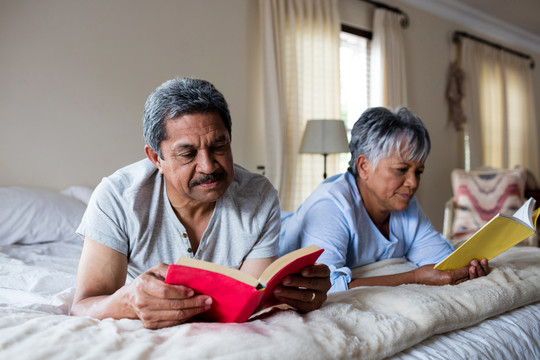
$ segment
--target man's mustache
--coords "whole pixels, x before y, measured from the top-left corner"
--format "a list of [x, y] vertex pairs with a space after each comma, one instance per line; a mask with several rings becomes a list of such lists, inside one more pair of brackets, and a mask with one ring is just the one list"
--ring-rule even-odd
[[220, 172], [215, 172], [211, 174], [205, 174], [200, 177], [200, 178], [192, 180], [188, 183], [190, 188], [208, 182], [218, 181], [223, 179], [224, 177], [225, 179], [226, 173], [223, 171], [218, 171]]

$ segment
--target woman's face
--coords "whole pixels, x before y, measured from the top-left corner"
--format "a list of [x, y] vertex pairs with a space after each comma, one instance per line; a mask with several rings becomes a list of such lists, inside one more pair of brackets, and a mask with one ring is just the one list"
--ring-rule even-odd
[[407, 209], [410, 201], [418, 189], [421, 175], [424, 170], [424, 163], [404, 159], [395, 152], [391, 156], [381, 159], [374, 169], [372, 164], [364, 155], [360, 155], [357, 163], [359, 174], [361, 180], [359, 185], [361, 193], [365, 206], [377, 211], [398, 211]]

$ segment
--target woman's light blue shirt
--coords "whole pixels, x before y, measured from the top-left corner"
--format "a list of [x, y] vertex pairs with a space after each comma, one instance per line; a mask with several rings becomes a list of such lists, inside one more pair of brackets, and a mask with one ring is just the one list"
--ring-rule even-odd
[[388, 239], [376, 228], [365, 209], [353, 175], [348, 172], [331, 177], [320, 184], [294, 214], [282, 212], [282, 226], [280, 240], [280, 255], [313, 244], [325, 249], [318, 261], [328, 265], [331, 270], [332, 292], [347, 290], [352, 275], [351, 269], [385, 259], [404, 257], [418, 266], [437, 263], [453, 251], [451, 244], [436, 231], [414, 197], [406, 210], [391, 212], [390, 219], [390, 235]]

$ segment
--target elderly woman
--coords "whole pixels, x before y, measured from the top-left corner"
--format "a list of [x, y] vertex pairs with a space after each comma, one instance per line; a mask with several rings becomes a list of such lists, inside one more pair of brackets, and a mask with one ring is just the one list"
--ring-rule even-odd
[[[319, 260], [331, 267], [332, 292], [346, 290], [358, 286], [381, 285], [391, 286], [410, 283], [436, 285], [455, 284], [488, 274], [489, 269], [487, 260], [471, 260], [470, 265], [456, 270], [441, 271], [433, 269], [434, 264], [443, 259], [453, 251], [452, 245], [437, 232], [421, 209], [415, 196], [430, 148], [429, 134], [420, 119], [406, 108], [401, 108], [395, 113], [381, 107], [366, 109], [352, 129], [350, 145], [351, 159], [346, 173], [331, 177], [318, 186], [295, 213], [282, 216], [280, 252], [285, 253], [296, 248], [314, 244], [326, 250]], [[404, 257], [418, 266], [412, 271], [390, 275], [353, 279], [351, 269], [386, 259]]]

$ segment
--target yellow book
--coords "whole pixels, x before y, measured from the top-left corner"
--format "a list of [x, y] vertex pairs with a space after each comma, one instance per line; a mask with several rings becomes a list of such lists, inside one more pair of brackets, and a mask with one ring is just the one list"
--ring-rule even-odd
[[536, 232], [536, 222], [540, 212], [540, 208], [533, 211], [535, 203], [534, 199], [530, 198], [512, 216], [499, 213], [494, 217], [459, 247], [442, 261], [435, 265], [434, 269], [441, 270], [448, 270], [463, 267], [468, 265], [473, 258], [479, 260], [485, 258], [489, 260], [512, 247], [522, 241]]

